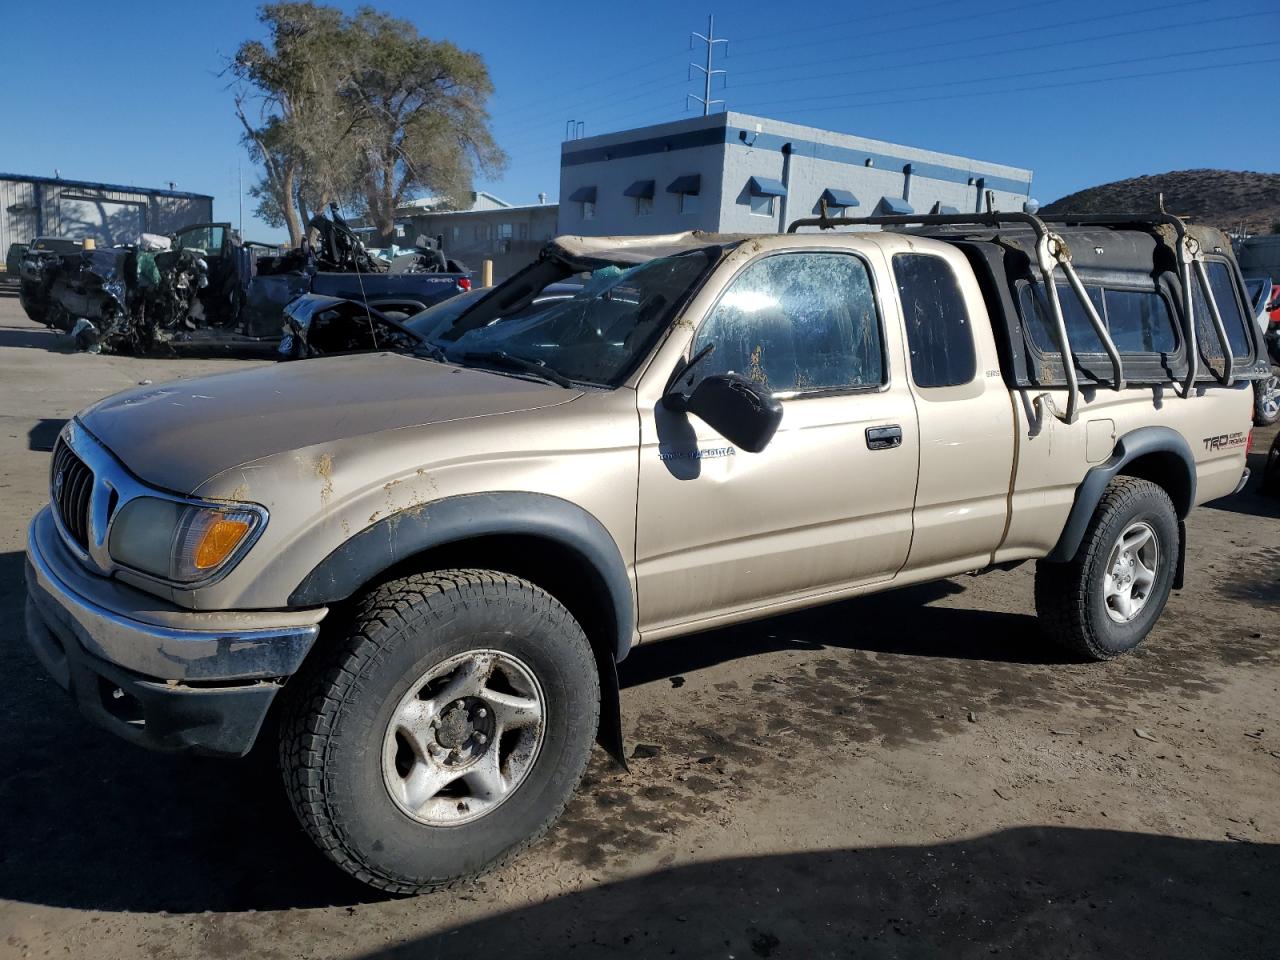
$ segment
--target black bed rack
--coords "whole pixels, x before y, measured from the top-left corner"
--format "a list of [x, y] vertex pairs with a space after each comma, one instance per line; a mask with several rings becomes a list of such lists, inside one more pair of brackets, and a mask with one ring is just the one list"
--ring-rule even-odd
[[[825, 200], [820, 202], [821, 216], [799, 219], [789, 225], [787, 233], [795, 233], [800, 227], [817, 227], [826, 231], [843, 226], [977, 226], [995, 228], [1016, 224], [1029, 226], [1035, 235], [1035, 260], [1044, 284], [1051, 315], [1054, 338], [1061, 353], [1068, 394], [1066, 410], [1060, 414], [1046, 393], [1040, 398], [1062, 422], [1070, 424], [1076, 421], [1080, 393], [1075, 361], [1054, 278], [1055, 270], [1061, 268], [1108, 356], [1113, 370], [1112, 385], [1116, 391], [1126, 388], [1123, 361], [1073, 265], [1069, 245], [1041, 217], [1028, 212], [996, 212], [988, 195], [988, 212], [968, 214], [921, 214], [831, 218]], [[1053, 218], [1066, 223], [1105, 226], [1166, 225], [1172, 229], [1183, 305], [1183, 332], [1188, 365], [1181, 387], [1183, 397], [1192, 397], [1199, 372], [1191, 277], [1193, 271], [1199, 281], [1224, 358], [1223, 373], [1214, 377], [1229, 387], [1233, 382], [1233, 357], [1223, 321], [1208, 278], [1199, 241], [1189, 235], [1184, 220], [1165, 211], [1161, 195], [1158, 211], [1150, 214], [1074, 215]]]

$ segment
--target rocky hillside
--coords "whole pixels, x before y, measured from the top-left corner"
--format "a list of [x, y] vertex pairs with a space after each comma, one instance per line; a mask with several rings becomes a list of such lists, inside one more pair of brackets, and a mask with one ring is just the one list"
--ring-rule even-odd
[[1229, 230], [1237, 230], [1242, 223], [1250, 233], [1269, 233], [1280, 220], [1280, 174], [1206, 169], [1196, 169], [1144, 176], [1114, 182], [1080, 191], [1055, 201], [1042, 210], [1049, 214], [1097, 212], [1138, 212], [1155, 209], [1157, 195], [1163, 191], [1166, 210]]

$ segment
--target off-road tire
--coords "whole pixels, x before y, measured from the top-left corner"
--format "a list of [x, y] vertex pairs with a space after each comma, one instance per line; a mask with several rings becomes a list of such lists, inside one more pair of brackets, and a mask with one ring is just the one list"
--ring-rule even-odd
[[[279, 736], [279, 761], [290, 801], [305, 831], [331, 860], [361, 882], [385, 892], [408, 895], [461, 883], [510, 859], [543, 834], [560, 815], [582, 776], [596, 736], [600, 700], [599, 679], [591, 647], [580, 625], [554, 597], [527, 581], [501, 573], [475, 569], [441, 571], [404, 577], [374, 588], [357, 603], [335, 637], [322, 634], [308, 667], [286, 686]], [[541, 748], [527, 775], [504, 802], [477, 820], [456, 826], [430, 826], [410, 818], [393, 802], [382, 775], [382, 743], [392, 711], [416, 681], [436, 664], [465, 651], [484, 648], [510, 652], [530, 667], [544, 693], [545, 727]]]
[[1264, 496], [1280, 498], [1280, 435], [1277, 435], [1270, 447], [1265, 459], [1259, 491]]
[[[1166, 491], [1155, 483], [1134, 477], [1117, 476], [1107, 485], [1074, 557], [1066, 562], [1038, 561], [1035, 576], [1035, 600], [1037, 613], [1045, 633], [1068, 650], [1095, 661], [1112, 659], [1136, 648], [1145, 639], [1163, 611], [1171, 590], [1179, 551], [1179, 531], [1175, 509]], [[1147, 523], [1156, 533], [1159, 552], [1156, 576], [1149, 598], [1133, 620], [1121, 624], [1108, 617], [1104, 592], [1106, 569], [1111, 551], [1122, 532], [1138, 520]]]
[[1253, 422], [1255, 426], [1262, 427], [1271, 426], [1280, 420], [1280, 404], [1277, 404], [1276, 390], [1280, 390], [1280, 368], [1272, 366], [1268, 378], [1254, 381], [1253, 387], [1255, 397]]

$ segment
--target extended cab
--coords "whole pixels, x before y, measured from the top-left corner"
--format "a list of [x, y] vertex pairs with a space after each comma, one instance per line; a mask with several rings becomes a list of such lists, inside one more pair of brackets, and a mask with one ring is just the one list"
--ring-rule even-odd
[[[560, 238], [532, 265], [429, 332], [413, 352], [334, 356], [127, 391], [83, 411], [65, 427], [52, 457], [51, 500], [29, 527], [27, 630], [34, 651], [92, 720], [146, 747], [241, 756], [261, 737], [277, 738], [284, 780], [303, 827], [340, 867], [381, 890], [416, 892], [472, 874], [521, 849], [554, 821], [579, 781], [595, 738], [621, 751], [616, 666], [634, 645], [886, 589], [1034, 559], [1036, 604], [1047, 636], [1099, 661], [1130, 651], [1147, 636], [1183, 575], [1188, 511], [1242, 486], [1251, 412], [1250, 378], [1266, 370], [1238, 268], [1223, 236], [1162, 214], [1047, 223], [1031, 215], [865, 218], [888, 231], [824, 230], [844, 221], [802, 221], [787, 235]], [[575, 295], [536, 303], [544, 289], [574, 278]]]

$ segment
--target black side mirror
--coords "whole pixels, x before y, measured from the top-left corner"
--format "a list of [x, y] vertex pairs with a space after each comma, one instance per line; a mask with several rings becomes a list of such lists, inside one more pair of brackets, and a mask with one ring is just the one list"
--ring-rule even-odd
[[764, 387], [737, 374], [716, 374], [701, 380], [687, 399], [678, 394], [667, 395], [666, 404], [671, 409], [682, 410], [697, 416], [736, 446], [748, 452], [756, 453], [764, 450], [778, 429], [784, 412], [781, 403]]

